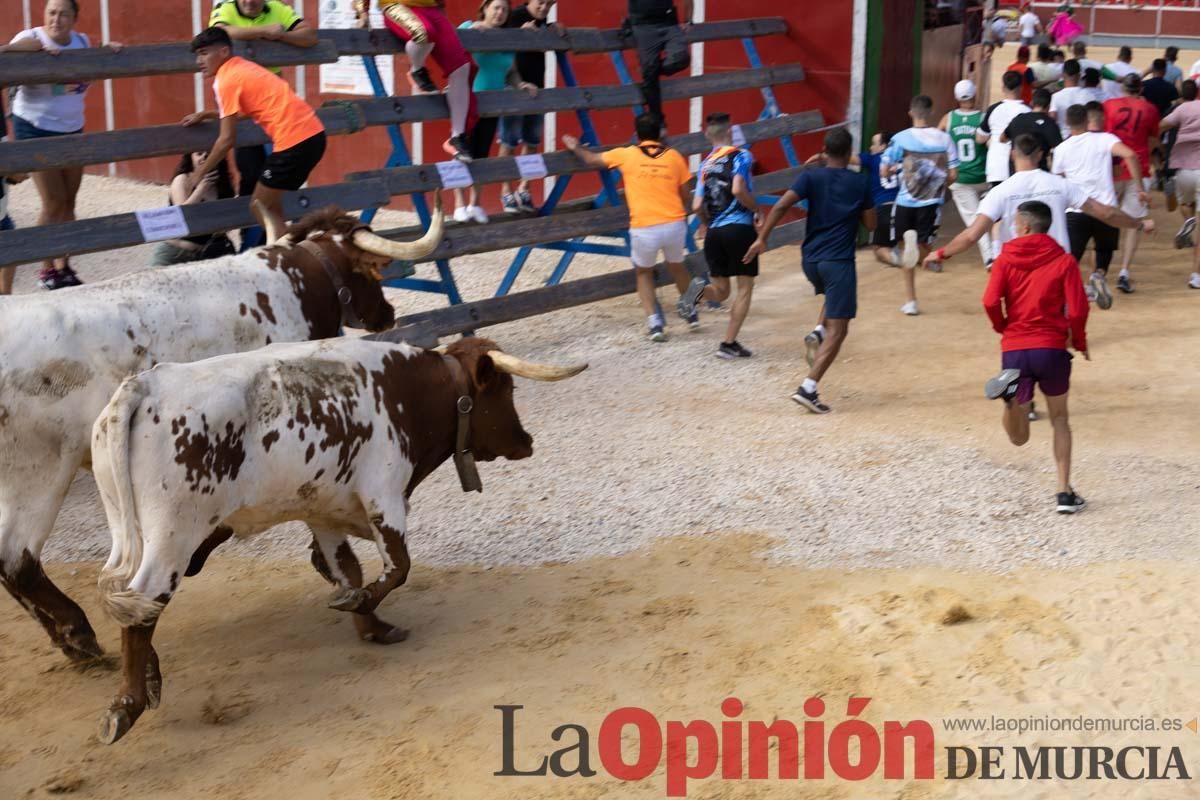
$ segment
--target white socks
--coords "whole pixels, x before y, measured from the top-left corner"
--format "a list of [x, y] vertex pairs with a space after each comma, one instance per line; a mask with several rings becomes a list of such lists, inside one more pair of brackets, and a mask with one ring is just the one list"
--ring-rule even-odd
[[456, 136], [464, 133], [466, 120], [469, 108], [470, 96], [470, 87], [469, 82], [470, 64], [464, 64], [449, 75], [446, 93], [451, 117], [451, 127], [452, 135]]
[[647, 326], [651, 329], [664, 327], [664, 320], [660, 315], [656, 314], [648, 315], [647, 322]]
[[805, 392], [815, 393], [817, 389], [817, 382], [807, 377], [803, 381], [801, 387]]
[[819, 334], [822, 338], [825, 336], [826, 332], [825, 326], [823, 324], [819, 324], [814, 327], [813, 331]]

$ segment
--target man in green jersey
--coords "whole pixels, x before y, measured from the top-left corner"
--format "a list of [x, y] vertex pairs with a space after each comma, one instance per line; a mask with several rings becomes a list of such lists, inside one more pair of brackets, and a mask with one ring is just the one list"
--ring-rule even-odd
[[[214, 4], [209, 20], [209, 25], [223, 28], [233, 41], [272, 40], [304, 48], [312, 47], [318, 44], [318, 31], [296, 13], [292, 7], [276, 0], [219, 0]], [[253, 194], [264, 168], [268, 155], [265, 145], [250, 145], [235, 148], [234, 154], [239, 178], [238, 196], [248, 197]], [[242, 251], [263, 244], [263, 229], [255, 226], [241, 230]], [[276, 74], [281, 74], [281, 68], [269, 68]]]
[[[976, 86], [971, 80], [961, 80], [955, 85], [954, 93], [959, 107], [947, 113], [937, 127], [949, 134], [957, 150], [959, 159], [958, 178], [950, 187], [953, 200], [965, 226], [970, 227], [977, 215], [980, 201], [989, 188], [986, 178], [986, 165], [987, 145], [978, 143], [976, 133], [983, 119], [983, 111], [975, 108]], [[993, 257], [990, 237], [986, 232], [977, 243], [985, 265], [989, 269]]]

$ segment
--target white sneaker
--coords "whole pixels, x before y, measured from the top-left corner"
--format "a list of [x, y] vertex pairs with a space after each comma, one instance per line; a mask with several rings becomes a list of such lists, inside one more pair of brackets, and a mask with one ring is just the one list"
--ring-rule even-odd
[[476, 205], [477, 206], [469, 206], [468, 209], [471, 219], [480, 224], [486, 224], [490, 221], [488, 216], [481, 207]]
[[455, 222], [464, 223], [470, 220], [469, 207], [463, 206], [464, 207], [459, 207], [454, 210], [452, 217]]
[[901, 308], [901, 311], [906, 315], [915, 316], [919, 314], [918, 304], [914, 301], [906, 302]]
[[917, 240], [917, 232], [913, 230], [904, 231], [903, 238], [904, 245], [901, 260], [902, 266], [906, 269], [912, 269], [916, 267], [920, 257], [920, 251]]
[[1200, 272], [1195, 272], [1191, 274], [1190, 279], [1188, 283], [1189, 288], [1196, 289], [1200, 289]]

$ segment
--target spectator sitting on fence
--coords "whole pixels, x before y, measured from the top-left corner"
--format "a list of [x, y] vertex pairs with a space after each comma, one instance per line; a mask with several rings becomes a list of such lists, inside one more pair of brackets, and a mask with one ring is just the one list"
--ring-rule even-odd
[[704, 253], [712, 284], [699, 277], [693, 279], [679, 305], [680, 316], [690, 318], [700, 300], [705, 299], [719, 303], [728, 298], [731, 290], [730, 279], [735, 276], [737, 281], [737, 297], [732, 306], [725, 338], [720, 344], [716, 356], [726, 359], [748, 358], [753, 354], [736, 340], [748, 313], [755, 280], [759, 271], [757, 256], [746, 262], [742, 260], [757, 237], [755, 226], [758, 210], [751, 179], [752, 156], [747, 150], [734, 146], [730, 114], [713, 112], [706, 120], [705, 136], [714, 148], [701, 165], [692, 207], [693, 212], [701, 214], [708, 226], [704, 242]]
[[[544, 117], [541, 113], [501, 117], [499, 124], [499, 156], [512, 156], [519, 148], [522, 155], [534, 152], [542, 145]], [[505, 27], [527, 29], [536, 29], [548, 26], [547, 17], [556, 0], [530, 0], [526, 4], [512, 10]], [[515, 55], [516, 69], [521, 80], [540, 89], [544, 87], [545, 71], [544, 51], [521, 51]], [[535, 211], [532, 197], [528, 190], [528, 180], [522, 179], [517, 185], [515, 193], [507, 181], [501, 184], [502, 201], [505, 212]]]
[[[476, 54], [476, 63], [478, 70], [472, 87], [475, 92], [501, 90], [511, 86], [536, 96], [538, 86], [522, 80], [515, 66], [515, 52], [488, 52]], [[509, 0], [482, 0], [476, 20], [463, 22], [460, 29], [493, 30], [503, 28], [509, 16], [510, 8]], [[468, 135], [469, 151], [472, 159], [488, 158], [497, 131], [498, 119], [494, 117], [480, 119]], [[467, 203], [463, 204], [463, 193], [461, 189], [454, 189], [456, 207], [453, 217], [458, 223], [473, 220], [480, 223], [488, 223], [488, 216], [478, 204], [478, 187], [473, 184], [469, 187]]]
[[[28, 176], [22, 175], [12, 175], [10, 176], [0, 176], [0, 232], [14, 230], [15, 226], [7, 211], [7, 185], [19, 183]], [[0, 295], [7, 295], [12, 293], [12, 286], [15, 275], [16, 266], [0, 267]], [[3, 92], [0, 92], [0, 143], [5, 142], [7, 135], [7, 125], [3, 102]], [[8, 46], [0, 46], [0, 52], [6, 51]]]
[[[639, 144], [598, 153], [585, 149], [574, 136], [563, 135], [564, 145], [590, 166], [601, 169], [616, 168], [621, 170], [630, 217], [630, 240], [631, 258], [636, 271], [637, 292], [648, 321], [649, 337], [656, 342], [666, 341], [665, 322], [657, 304], [655, 274], [656, 259], [661, 252], [681, 297], [688, 289], [689, 275], [683, 263], [687, 232], [686, 209], [693, 199], [689, 187], [692, 176], [686, 159], [677, 151], [659, 142], [662, 120], [651, 113], [642, 113], [634, 121]], [[698, 319], [693, 311], [688, 321], [694, 327], [698, 327]]]
[[[234, 41], [270, 40], [282, 42], [296, 47], [309, 48], [319, 44], [318, 32], [296, 13], [292, 7], [276, 0], [222, 0], [213, 6], [208, 25], [222, 27]], [[234, 156], [239, 178], [238, 196], [252, 196], [268, 155], [265, 145], [251, 145], [235, 148]], [[263, 244], [263, 231], [259, 226], [241, 230], [241, 250]], [[276, 67], [269, 70], [281, 76], [282, 70]]]
[[[386, 27], [398, 38], [406, 42], [405, 49], [410, 61], [409, 79], [415, 94], [436, 94], [438, 90], [424, 64], [431, 54], [447, 78], [446, 100], [450, 111], [451, 135], [442, 148], [456, 160], [471, 162], [468, 134], [478, 121], [476, 99], [471, 87], [477, 65], [463, 47], [454, 28], [443, 12], [444, 0], [378, 0]], [[353, 0], [359, 28], [369, 28], [369, 0]]]
[[[626, 30], [631, 30], [637, 50], [642, 79], [641, 89], [647, 104], [649, 113], [664, 121], [659, 75], [671, 75], [686, 69], [690, 63], [689, 52], [679, 22], [674, 0], [629, 0], [629, 15], [625, 23]], [[684, 6], [685, 25], [691, 26], [693, 14], [693, 0], [683, 0]]]
[[[89, 84], [80, 83], [17, 86], [13, 98], [13, 132], [15, 140], [27, 140], [80, 133], [84, 126], [84, 100]], [[54, 55], [62, 50], [87, 48], [91, 46], [87, 36], [74, 30], [79, 10], [76, 0], [48, 0], [44, 12], [44, 25], [19, 32], [5, 50], [12, 52], [30, 52], [45, 51]], [[38, 171], [33, 177], [41, 202], [38, 225], [70, 222], [75, 219], [75, 202], [82, 178], [81, 166]], [[39, 286], [49, 291], [82, 283], [71, 267], [68, 256], [44, 261], [39, 277]], [[108, 46], [119, 51], [121, 44], [112, 41]]]
[[281, 77], [254, 63], [232, 54], [232, 43], [227, 31], [220, 27], [210, 27], [192, 39], [191, 47], [206, 77], [212, 78], [218, 111], [200, 111], [185, 117], [182, 124], [188, 126], [220, 118], [220, 132], [204, 163], [188, 176], [188, 192], [223, 161], [235, 144], [238, 115], [248, 117], [261, 126], [273, 143], [273, 151], [266, 161], [258, 184], [253, 193], [251, 207], [260, 224], [268, 230], [283, 230], [282, 192], [299, 189], [322, 158], [327, 145], [324, 126], [308, 103], [298, 97]]
[[[170, 204], [176, 206], [192, 205], [214, 200], [233, 198], [234, 193], [227, 160], [220, 161], [213, 170], [200, 177], [198, 182], [193, 182], [191, 178], [196, 168], [202, 166], [207, 158], [208, 152], [196, 152], [183, 155], [171, 183], [169, 192]], [[210, 259], [235, 253], [235, 249], [229, 238], [223, 232], [206, 235], [193, 236], [163, 241], [156, 248], [151, 261], [151, 266], [164, 266]]]

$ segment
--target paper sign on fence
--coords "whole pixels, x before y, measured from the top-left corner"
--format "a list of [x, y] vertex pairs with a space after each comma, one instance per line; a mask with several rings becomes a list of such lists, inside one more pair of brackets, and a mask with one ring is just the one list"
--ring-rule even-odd
[[546, 177], [548, 172], [545, 160], [542, 154], [530, 154], [516, 157], [516, 161], [521, 178], [525, 180], [536, 179]]
[[184, 237], [190, 233], [183, 215], [182, 207], [177, 206], [169, 206], [162, 208], [139, 210], [135, 213], [144, 241], [151, 242]]
[[747, 143], [744, 134], [740, 125], [733, 125], [731, 130], [732, 134], [732, 142], [735, 147], [744, 147]]
[[473, 179], [465, 163], [455, 160], [437, 162], [436, 165], [444, 188], [463, 188], [473, 185]]

